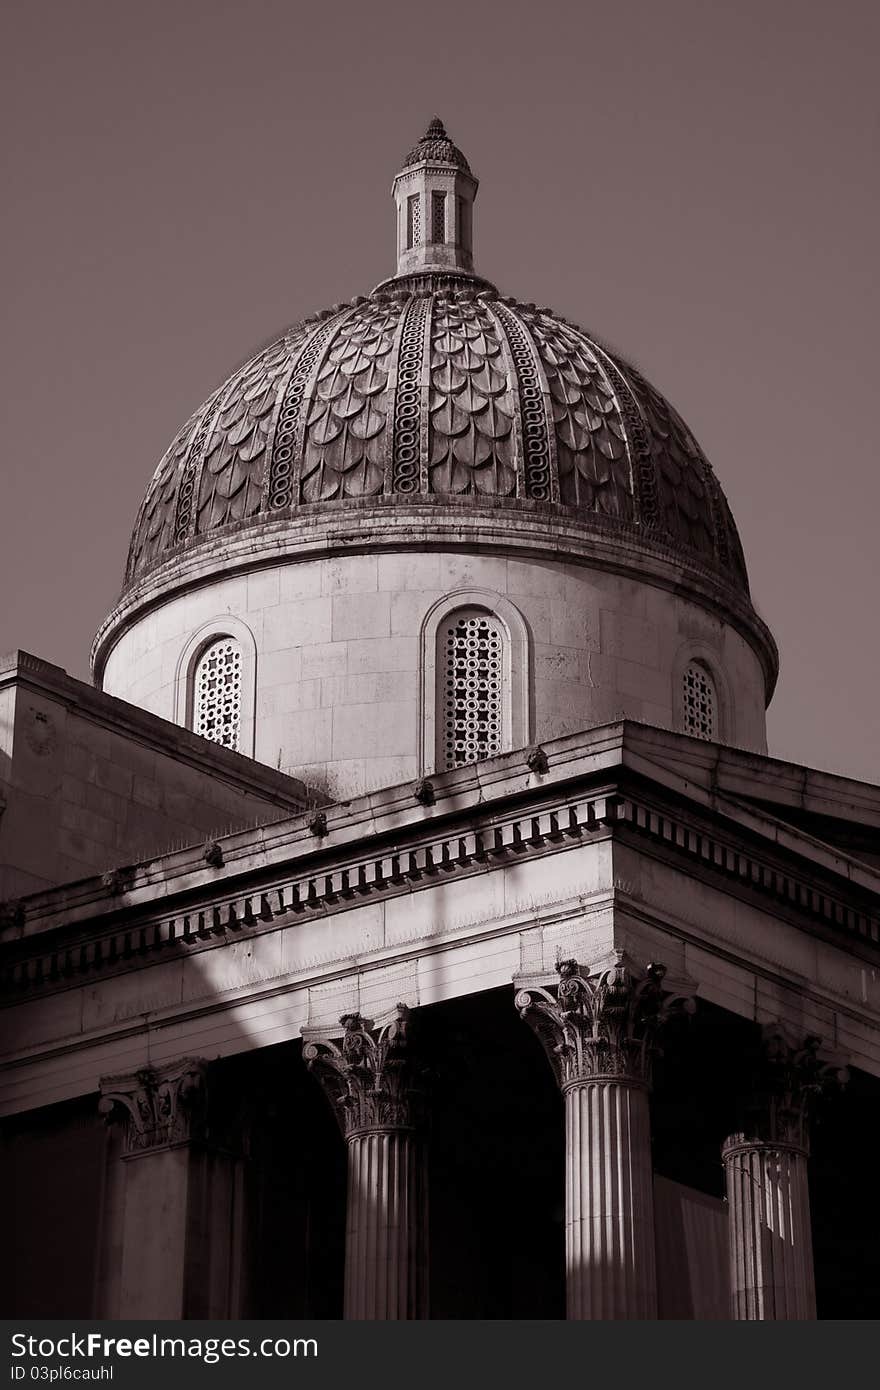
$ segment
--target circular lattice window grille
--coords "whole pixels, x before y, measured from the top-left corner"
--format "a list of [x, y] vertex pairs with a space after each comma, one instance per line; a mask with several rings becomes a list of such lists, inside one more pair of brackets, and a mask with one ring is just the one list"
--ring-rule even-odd
[[685, 669], [683, 680], [684, 714], [684, 729], [689, 735], [710, 741], [715, 739], [717, 734], [717, 698], [713, 681], [707, 670], [700, 663], [692, 662]]
[[239, 644], [231, 638], [223, 638], [214, 642], [203, 652], [196, 665], [193, 682], [193, 732], [233, 750], [239, 750], [241, 719], [242, 680], [242, 653]]
[[452, 615], [441, 628], [442, 658], [442, 697], [443, 711], [440, 748], [443, 769], [449, 769], [495, 755], [503, 750], [504, 644], [500, 623], [489, 614], [480, 612], [462, 612]]

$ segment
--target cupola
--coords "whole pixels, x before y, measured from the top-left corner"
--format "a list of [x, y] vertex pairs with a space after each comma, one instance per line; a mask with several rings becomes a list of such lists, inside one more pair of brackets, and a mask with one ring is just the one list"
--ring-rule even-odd
[[425, 271], [473, 271], [473, 205], [478, 186], [465, 157], [449, 138], [441, 121], [435, 117], [430, 123], [425, 134], [408, 156], [393, 185], [397, 214], [397, 275], [404, 275]]

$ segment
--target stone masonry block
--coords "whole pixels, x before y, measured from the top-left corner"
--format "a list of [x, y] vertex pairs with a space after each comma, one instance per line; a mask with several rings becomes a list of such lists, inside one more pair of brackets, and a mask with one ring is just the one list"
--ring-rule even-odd
[[339, 558], [329, 559], [325, 563], [322, 575], [322, 593], [331, 596], [344, 593], [364, 593], [375, 592], [378, 587], [378, 572], [377, 557], [372, 555], [350, 555]]
[[390, 637], [390, 619], [391, 595], [386, 591], [366, 594], [346, 593], [336, 595], [332, 600], [332, 641], [343, 641], [353, 638]]
[[303, 646], [310, 646], [330, 641], [332, 637], [332, 606], [327, 598], [312, 598], [277, 605], [264, 614], [263, 651], [272, 652]]

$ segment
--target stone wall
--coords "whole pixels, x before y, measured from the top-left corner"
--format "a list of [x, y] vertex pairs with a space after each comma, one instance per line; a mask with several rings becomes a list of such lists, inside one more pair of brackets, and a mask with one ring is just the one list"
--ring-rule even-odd
[[187, 720], [187, 656], [214, 633], [241, 632], [255, 653], [254, 708], [246, 716], [247, 751], [266, 764], [292, 773], [336, 800], [431, 772], [432, 750], [422, 751], [422, 724], [433, 694], [425, 679], [424, 628], [437, 604], [457, 594], [486, 604], [503, 599], [521, 616], [527, 631], [529, 707], [522, 743], [559, 737], [623, 717], [666, 728], [681, 728], [680, 692], [683, 664], [694, 654], [709, 663], [718, 677], [723, 714], [722, 742], [761, 752], [766, 751], [764, 678], [756, 653], [733, 627], [689, 599], [664, 588], [580, 564], [482, 554], [414, 551], [307, 559], [221, 579], [168, 600], [124, 632], [107, 659], [103, 688], [167, 719]]
[[98, 691], [24, 652], [2, 661], [0, 682], [0, 898], [5, 899], [110, 870], [235, 829], [298, 812], [306, 802], [304, 788], [290, 779]]

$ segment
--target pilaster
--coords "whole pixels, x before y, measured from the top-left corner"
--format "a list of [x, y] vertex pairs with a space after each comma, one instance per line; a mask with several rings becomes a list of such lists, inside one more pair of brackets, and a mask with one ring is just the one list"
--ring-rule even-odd
[[100, 1109], [109, 1123], [122, 1125], [121, 1163], [124, 1167], [120, 1208], [114, 1221], [109, 1212], [104, 1244], [117, 1249], [118, 1276], [108, 1281], [118, 1302], [101, 1310], [104, 1317], [161, 1319], [240, 1317], [239, 1281], [244, 1208], [242, 1135], [221, 1137], [209, 1129], [207, 1064], [200, 1058], [187, 1058], [159, 1067], [147, 1066], [132, 1074], [102, 1078]]

